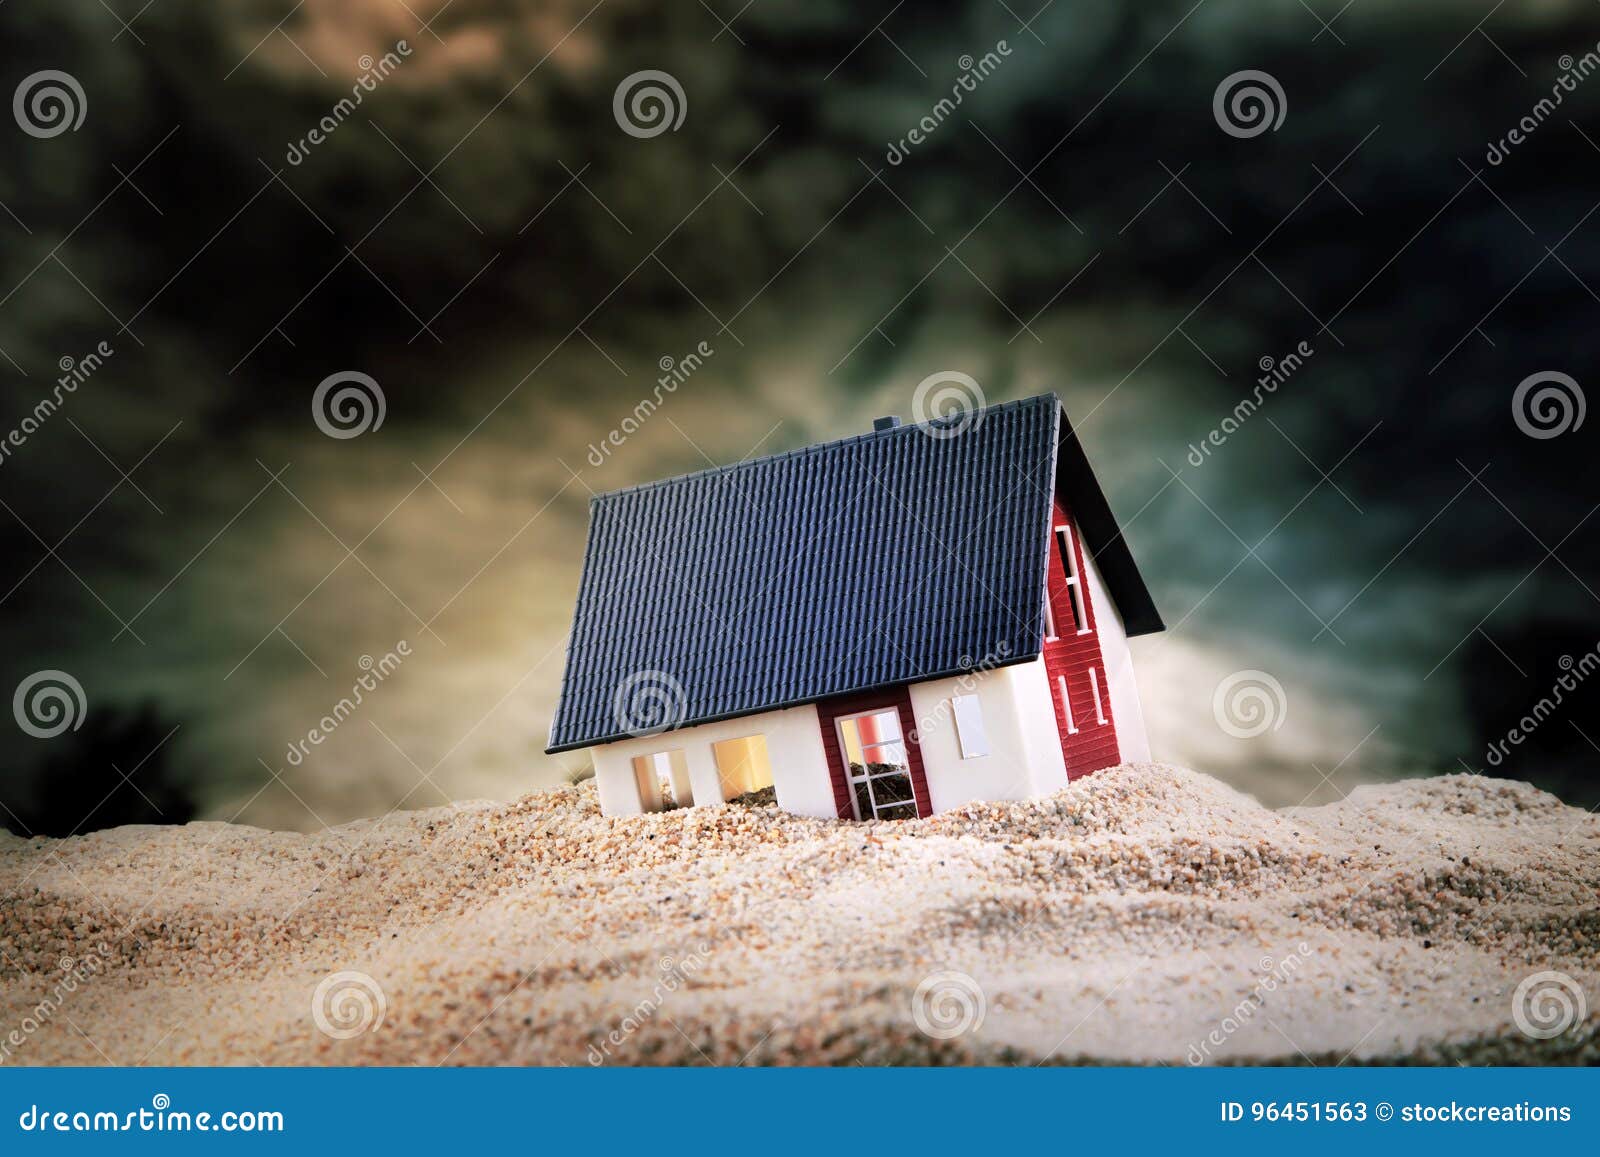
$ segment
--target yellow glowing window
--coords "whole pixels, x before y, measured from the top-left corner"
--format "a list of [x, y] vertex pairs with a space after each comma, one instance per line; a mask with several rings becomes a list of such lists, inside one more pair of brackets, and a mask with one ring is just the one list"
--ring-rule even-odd
[[751, 736], [713, 743], [713, 753], [725, 798], [731, 798], [773, 786], [773, 776], [765, 736], [759, 734]]

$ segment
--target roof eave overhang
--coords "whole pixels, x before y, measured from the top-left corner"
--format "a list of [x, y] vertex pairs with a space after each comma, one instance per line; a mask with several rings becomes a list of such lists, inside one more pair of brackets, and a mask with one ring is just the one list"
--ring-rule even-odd
[[1037, 658], [1042, 648], [1042, 637], [1035, 645], [1032, 651], [987, 664], [965, 666], [919, 676], [915, 679], [874, 684], [830, 693], [824, 696], [800, 698], [752, 709], [721, 713], [688, 719], [667, 730], [641, 733], [623, 732], [548, 746], [544, 754], [551, 755], [597, 747], [632, 739], [670, 735], [693, 728], [733, 719], [753, 717], [820, 703], [831, 699], [861, 696], [979, 672], [1004, 668], [1032, 661]]
[[1165, 631], [1165, 626], [1123, 533], [1064, 408], [1061, 412], [1056, 467], [1056, 487], [1069, 501], [1075, 519], [1121, 617], [1128, 638]]

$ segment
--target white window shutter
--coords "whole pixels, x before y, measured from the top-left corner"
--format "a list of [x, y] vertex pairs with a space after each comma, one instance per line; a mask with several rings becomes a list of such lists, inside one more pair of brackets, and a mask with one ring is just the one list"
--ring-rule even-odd
[[962, 758], [967, 759], [988, 756], [990, 751], [978, 696], [971, 694], [954, 696], [951, 700]]

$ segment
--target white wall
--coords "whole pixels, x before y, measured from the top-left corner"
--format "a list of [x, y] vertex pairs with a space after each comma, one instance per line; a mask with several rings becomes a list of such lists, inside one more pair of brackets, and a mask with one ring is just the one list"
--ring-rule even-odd
[[[1054, 792], [1067, 784], [1049, 680], [1041, 658], [1028, 662], [954, 678], [916, 684], [909, 688], [933, 809], [938, 813], [974, 800], [1020, 799]], [[796, 814], [833, 819], [837, 811], [816, 708], [808, 705], [608, 744], [592, 750], [602, 810], [606, 815], [636, 815], [643, 810], [633, 774], [632, 758], [667, 751], [682, 751], [696, 806], [724, 802], [712, 748], [716, 741], [765, 734], [779, 807]], [[1149, 748], [1123, 622], [1093, 560], [1086, 555], [1086, 583], [1093, 602], [1106, 680], [1123, 761], [1149, 760]], [[961, 694], [977, 695], [989, 746], [988, 756], [962, 759], [950, 697]]]
[[637, 815], [643, 811], [633, 773], [632, 758], [664, 751], [683, 751], [696, 806], [723, 803], [724, 797], [712, 749], [714, 742], [764, 734], [779, 806], [792, 813], [833, 819], [837, 814], [816, 708], [808, 705], [676, 730], [653, 736], [627, 739], [591, 749], [602, 811], [608, 816]]
[[1036, 657], [1032, 662], [1005, 669], [1014, 683], [1016, 702], [1028, 748], [1034, 795], [1045, 795], [1066, 787], [1068, 780], [1060, 734], [1056, 720], [1054, 693], [1042, 657]]
[[1086, 577], [1088, 590], [1093, 606], [1121, 761], [1125, 763], [1151, 760], [1150, 750], [1124, 625], [1120, 612], [1108, 591], [1093, 556], [1085, 549]]
[[[939, 812], [976, 800], [1021, 799], [1066, 787], [1067, 780], [1041, 659], [970, 675], [911, 685], [910, 691], [933, 810]], [[989, 755], [963, 759], [950, 698], [968, 693], [978, 697], [989, 748]]]

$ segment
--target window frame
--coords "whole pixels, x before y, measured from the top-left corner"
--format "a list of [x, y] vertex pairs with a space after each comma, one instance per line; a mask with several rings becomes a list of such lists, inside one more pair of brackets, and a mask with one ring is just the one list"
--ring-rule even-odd
[[[897, 703], [834, 717], [834, 725], [853, 815], [857, 821], [884, 819], [883, 811], [910, 806], [914, 819], [918, 814], [908, 749]], [[863, 756], [863, 775], [857, 776], [853, 773], [844, 726], [848, 722], [886, 715], [893, 716], [896, 733], [895, 739], [866, 744], [860, 742], [860, 733], [857, 727], [857, 744]], [[872, 765], [867, 759], [867, 750], [898, 746], [904, 760], [903, 769], [872, 774], [866, 770]], [[879, 804], [872, 786], [874, 780], [903, 777], [910, 792], [909, 798]], [[856, 786], [865, 784], [873, 815], [866, 817], [861, 816]]]
[[[679, 800], [679, 784], [673, 757], [687, 758], [686, 750], [680, 746], [652, 751], [632, 757], [629, 762], [633, 786], [642, 814], [653, 814], [693, 806], [693, 799]], [[692, 794], [692, 785], [685, 765], [684, 784]], [[645, 782], [654, 786], [646, 795]], [[668, 808], [669, 792], [672, 803]]]
[[1055, 525], [1053, 533], [1055, 540], [1056, 552], [1061, 559], [1077, 636], [1092, 633], [1092, 627], [1088, 624], [1087, 606], [1083, 593], [1083, 585], [1077, 563], [1076, 542], [1069, 522]]

